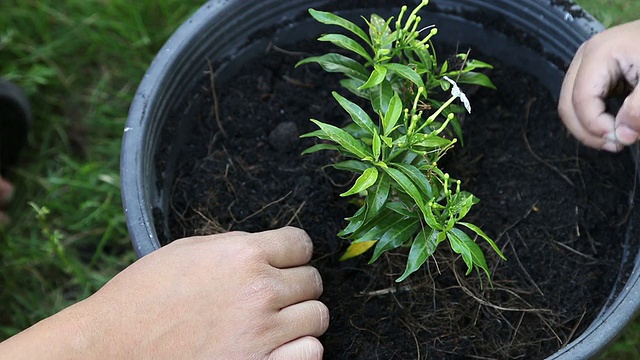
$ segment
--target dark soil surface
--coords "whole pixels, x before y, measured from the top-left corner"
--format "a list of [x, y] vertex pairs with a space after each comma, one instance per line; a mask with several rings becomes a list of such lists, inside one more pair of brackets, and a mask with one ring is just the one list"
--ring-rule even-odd
[[[286, 52], [274, 47], [264, 57], [246, 67], [246, 72], [218, 90], [220, 122], [227, 136], [218, 129], [212, 96], [202, 108], [183, 154], [171, 200], [170, 228], [172, 238], [232, 230], [259, 231], [289, 225], [304, 228], [315, 241], [314, 265], [319, 268], [325, 283], [324, 301], [331, 311], [331, 325], [323, 339], [326, 359], [540, 359], [552, 353], [581, 333], [604, 305], [618, 276], [628, 222], [638, 218], [632, 208], [634, 163], [628, 153], [616, 155], [584, 149], [567, 133], [557, 116], [555, 99], [533, 79], [493, 60], [497, 68], [490, 74], [499, 90], [480, 90], [470, 95], [473, 111], [464, 122], [464, 145], [449, 154], [445, 169], [463, 181], [463, 187], [482, 199], [467, 218], [485, 230], [503, 250], [509, 261], [503, 262], [482, 244], [493, 274], [494, 288], [488, 288], [486, 278], [476, 273], [465, 277], [466, 265], [443, 243], [434, 259], [400, 285], [393, 282], [402, 272], [406, 255], [400, 251], [380, 258], [374, 265], [367, 265], [368, 255], [345, 262], [337, 261], [348, 244], [334, 236], [356, 208], [338, 194], [349, 188], [351, 176], [322, 166], [339, 161], [337, 154], [326, 152], [300, 156], [301, 152], [314, 143], [315, 139], [298, 139], [299, 134], [315, 130], [311, 117], [343, 126], [347, 118], [329, 94], [338, 89], [336, 77], [325, 74], [314, 65], [294, 69], [294, 63], [309, 54]], [[206, 75], [196, 92], [210, 95], [209, 79]], [[303, 43], [286, 50], [319, 53]]]

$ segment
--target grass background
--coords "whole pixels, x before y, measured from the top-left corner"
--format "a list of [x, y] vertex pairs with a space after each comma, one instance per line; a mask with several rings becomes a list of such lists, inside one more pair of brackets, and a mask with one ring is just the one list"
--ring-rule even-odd
[[[0, 76], [13, 81], [23, 87], [33, 104], [34, 121], [27, 148], [22, 157], [22, 164], [8, 176], [17, 184], [16, 196], [9, 209], [14, 222], [0, 231], [0, 340], [9, 336], [91, 294], [135, 259], [127, 234], [120, 198], [118, 167], [121, 137], [129, 105], [138, 83], [156, 52], [180, 23], [202, 4], [203, 0], [1, 0], [0, 5]], [[610, 26], [640, 18], [640, 1], [634, 0], [591, 0], [578, 0], [580, 4], [604, 24]], [[602, 358], [610, 359], [640, 359], [640, 320], [636, 320]]]

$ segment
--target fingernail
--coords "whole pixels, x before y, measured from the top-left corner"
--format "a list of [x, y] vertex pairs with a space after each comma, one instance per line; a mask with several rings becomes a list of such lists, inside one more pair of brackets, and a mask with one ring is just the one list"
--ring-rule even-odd
[[633, 144], [635, 142], [640, 138], [640, 134], [636, 131], [630, 128], [625, 125], [621, 125], [615, 128], [615, 136], [620, 143], [627, 145]]
[[614, 141], [610, 141], [608, 140], [603, 144], [602, 149], [611, 152], [618, 152], [622, 149], [622, 145], [619, 143]]
[[604, 139], [609, 142], [617, 142], [617, 137], [615, 131], [611, 132], [610, 132], [604, 135]]

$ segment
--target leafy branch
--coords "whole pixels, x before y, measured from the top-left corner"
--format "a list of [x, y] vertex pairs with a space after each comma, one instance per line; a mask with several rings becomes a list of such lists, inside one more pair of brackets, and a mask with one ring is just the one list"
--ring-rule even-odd
[[327, 141], [308, 148], [303, 154], [326, 150], [339, 151], [346, 160], [331, 166], [358, 174], [353, 186], [340, 196], [362, 196], [361, 207], [348, 219], [348, 224], [338, 235], [352, 241], [343, 259], [360, 255], [375, 245], [370, 263], [375, 261], [386, 251], [403, 246], [410, 247], [406, 270], [396, 281], [402, 281], [424, 264], [442, 242], [447, 241], [454, 252], [460, 254], [470, 273], [474, 267], [481, 268], [491, 280], [484, 253], [468, 233], [485, 240], [501, 258], [506, 259], [495, 243], [478, 227], [462, 220], [478, 200], [475, 196], [460, 189], [460, 181], [452, 178], [438, 167], [438, 162], [462, 137], [459, 115], [465, 111], [471, 112], [470, 102], [457, 84], [468, 84], [495, 88], [490, 78], [477, 70], [492, 68], [487, 63], [469, 58], [468, 54], [460, 53], [439, 65], [431, 40], [439, 31], [434, 26], [420, 27], [421, 17], [417, 14], [429, 1], [424, 0], [407, 15], [407, 7], [403, 6], [395, 22], [393, 17], [386, 19], [374, 14], [366, 22], [366, 30], [350, 21], [332, 13], [309, 9], [310, 14], [320, 23], [341, 27], [345, 32], [322, 35], [318, 41], [329, 42], [351, 53], [353, 57], [332, 53], [303, 59], [296, 66], [312, 63], [319, 64], [325, 71], [343, 74], [342, 86], [357, 96], [368, 100], [368, 111], [336, 92], [332, 95], [353, 121], [342, 128], [312, 119], [319, 129], [301, 137], [314, 137]]

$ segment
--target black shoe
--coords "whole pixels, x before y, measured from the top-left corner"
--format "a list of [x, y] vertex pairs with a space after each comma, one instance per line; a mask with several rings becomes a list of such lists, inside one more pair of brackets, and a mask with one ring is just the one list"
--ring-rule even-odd
[[30, 125], [32, 116], [30, 103], [22, 90], [14, 84], [5, 80], [0, 79], [0, 174], [4, 174], [9, 167], [13, 166], [17, 162], [19, 153], [27, 141], [27, 135]]

